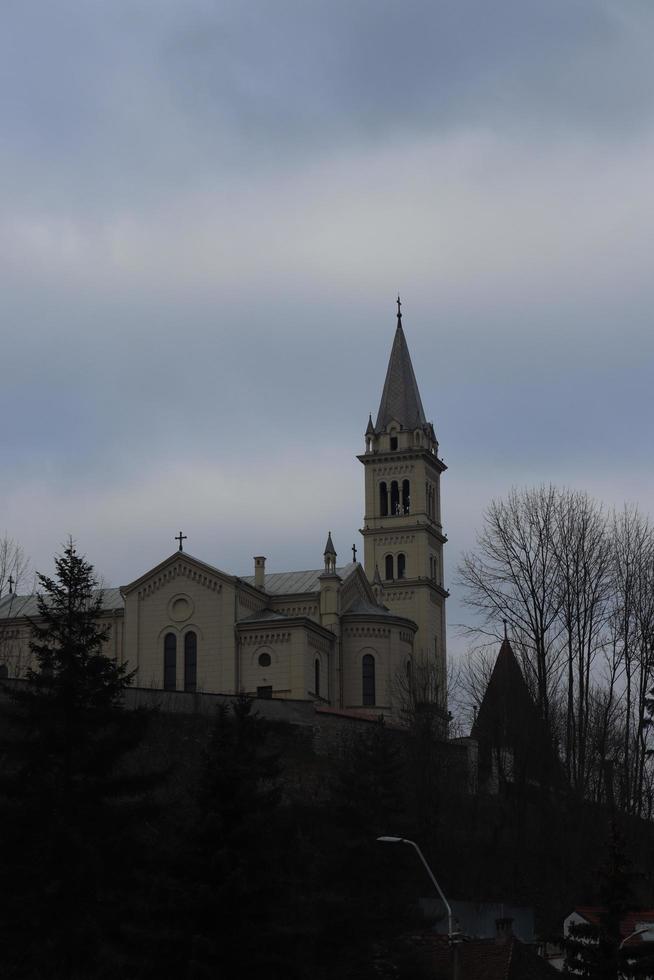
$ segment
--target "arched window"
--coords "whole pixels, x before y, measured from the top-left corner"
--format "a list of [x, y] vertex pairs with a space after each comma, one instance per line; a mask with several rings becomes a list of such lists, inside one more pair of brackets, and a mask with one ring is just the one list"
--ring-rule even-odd
[[388, 493], [387, 486], [386, 482], [380, 482], [380, 516], [388, 516]]
[[410, 511], [410, 480], [404, 480], [402, 484], [402, 512], [407, 515]]
[[195, 692], [197, 685], [197, 638], [196, 633], [191, 631], [186, 634], [184, 640], [184, 690], [188, 692]]
[[176, 645], [177, 641], [175, 633], [167, 633], [164, 639], [164, 690], [176, 690]]
[[406, 557], [403, 553], [399, 553], [397, 559], [397, 575], [398, 579], [402, 579], [405, 577]]
[[316, 657], [314, 665], [314, 692], [316, 696], [320, 697], [320, 660]]
[[395, 515], [399, 514], [399, 490], [397, 481], [391, 481], [391, 493], [390, 495], [391, 499], [390, 501], [391, 505], [391, 515], [395, 516]]
[[376, 701], [375, 694], [375, 659], [371, 654], [365, 654], [362, 660], [362, 705], [369, 706], [375, 705]]
[[393, 556], [388, 554], [385, 558], [385, 580], [393, 580]]
[[396, 451], [398, 447], [398, 437], [393, 435], [390, 438], [390, 447], [391, 451]]

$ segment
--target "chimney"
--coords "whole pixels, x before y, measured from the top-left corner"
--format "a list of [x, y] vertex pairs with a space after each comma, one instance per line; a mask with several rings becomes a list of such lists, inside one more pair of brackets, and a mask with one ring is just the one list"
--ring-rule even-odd
[[502, 917], [496, 919], [496, 944], [501, 945], [507, 944], [513, 937], [513, 931], [512, 929], [513, 917]]
[[266, 558], [263, 556], [254, 556], [255, 570], [255, 587], [262, 590], [265, 590], [265, 566]]

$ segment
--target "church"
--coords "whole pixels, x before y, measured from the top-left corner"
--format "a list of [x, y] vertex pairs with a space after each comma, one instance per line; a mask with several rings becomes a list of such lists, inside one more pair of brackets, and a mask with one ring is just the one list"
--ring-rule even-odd
[[[364, 561], [339, 565], [331, 533], [327, 533], [321, 567], [310, 570], [268, 573], [265, 556], [254, 557], [253, 575], [237, 577], [183, 550], [185, 537], [180, 530], [177, 550], [127, 585], [103, 590], [104, 619], [110, 633], [106, 652], [135, 671], [134, 686], [147, 689], [228, 694], [244, 692], [254, 697], [310, 701], [338, 709], [392, 713], [398, 707], [398, 692], [422, 669], [435, 677], [440, 707], [445, 708], [446, 649], [443, 547], [446, 541], [441, 524], [440, 478], [446, 467], [439, 457], [435, 430], [425, 415], [402, 324], [401, 304], [398, 296], [397, 323], [376, 421], [368, 419], [364, 451], [358, 458], [364, 467], [365, 493], [363, 525]], [[20, 677], [30, 664], [30, 618], [36, 614], [36, 597], [11, 593], [0, 599], [0, 669], [5, 676]]]

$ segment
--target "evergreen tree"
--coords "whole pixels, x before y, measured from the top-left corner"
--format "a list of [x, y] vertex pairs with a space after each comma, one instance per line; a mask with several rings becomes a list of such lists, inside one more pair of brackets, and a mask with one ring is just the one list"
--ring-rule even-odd
[[128, 908], [136, 855], [135, 823], [143, 814], [149, 781], [126, 765], [126, 758], [143, 737], [146, 715], [124, 709], [123, 695], [131, 679], [126, 666], [117, 664], [102, 652], [110, 632], [102, 624], [102, 598], [92, 567], [70, 541], [61, 555], [55, 558], [56, 576], [39, 575], [38, 616], [32, 623], [31, 650], [35, 661], [24, 685], [5, 687], [0, 804], [4, 828], [0, 862], [0, 888], [4, 896], [11, 896], [0, 926], [6, 976], [68, 980], [118, 974], [124, 959], [119, 949]]
[[567, 968], [571, 974], [595, 980], [618, 980], [619, 976], [633, 976], [626, 964], [627, 956], [621, 949], [621, 923], [630, 906], [631, 892], [629, 866], [625, 853], [624, 840], [616, 823], [612, 821], [604, 862], [600, 870], [600, 883], [599, 892], [602, 906], [598, 925], [578, 925], [571, 928], [570, 935], [565, 943]]
[[389, 730], [381, 719], [367, 731], [352, 733], [338, 762], [324, 819], [318, 826], [314, 849], [322, 860], [317, 869], [316, 911], [322, 930], [317, 940], [320, 955], [310, 975], [366, 978], [378, 975], [381, 963], [387, 954], [387, 941], [406, 927], [408, 898], [400, 883], [410, 877], [414, 865], [403, 850], [376, 842], [379, 836], [407, 832], [404, 808], [406, 762], [398, 740], [398, 733]]
[[208, 977], [245, 980], [261, 975], [291, 977], [286, 964], [288, 937], [279, 924], [284, 891], [283, 859], [287, 842], [281, 832], [281, 799], [279, 758], [273, 746], [270, 725], [253, 710], [250, 699], [242, 695], [230, 707], [220, 706], [207, 747], [192, 821], [181, 838], [177, 867], [167, 882], [171, 932], [162, 949], [174, 974], [192, 980]]

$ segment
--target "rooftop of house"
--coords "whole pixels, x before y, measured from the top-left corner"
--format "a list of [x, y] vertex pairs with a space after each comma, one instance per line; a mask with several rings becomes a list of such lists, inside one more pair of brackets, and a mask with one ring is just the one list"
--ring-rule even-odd
[[[650, 909], [632, 910], [626, 913], [620, 923], [620, 935], [627, 940], [627, 945], [636, 945], [654, 942], [654, 910]], [[604, 909], [596, 906], [580, 906], [575, 908], [571, 914], [575, 914], [584, 919], [591, 925], [599, 926]], [[640, 927], [652, 924], [652, 929], [645, 934], [633, 935]]]
[[424, 948], [430, 957], [434, 980], [451, 980], [454, 956], [458, 956], [458, 974], [466, 980], [549, 980], [561, 974], [540, 956], [533, 947], [525, 944], [511, 934], [503, 940], [489, 939], [462, 940], [453, 947], [446, 936], [430, 933], [410, 938], [413, 945]]

